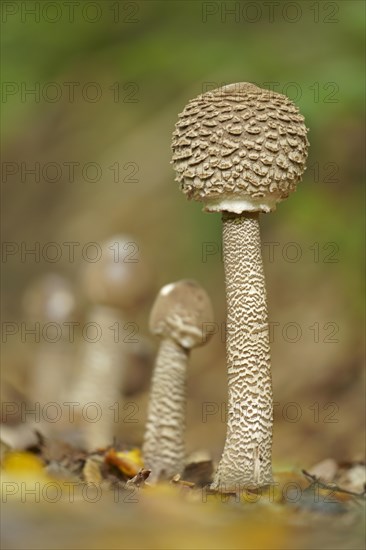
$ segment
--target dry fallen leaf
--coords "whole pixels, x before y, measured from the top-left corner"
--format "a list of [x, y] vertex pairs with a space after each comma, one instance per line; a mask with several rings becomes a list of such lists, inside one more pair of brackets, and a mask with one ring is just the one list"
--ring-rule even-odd
[[318, 479], [325, 483], [329, 483], [333, 481], [336, 475], [338, 469], [338, 465], [336, 461], [331, 458], [323, 460], [312, 467], [308, 471], [308, 473], [314, 476]]
[[186, 481], [191, 482], [198, 486], [204, 486], [210, 484], [212, 480], [213, 476], [213, 464], [212, 460], [205, 460], [201, 461], [198, 461], [187, 464], [182, 475], [182, 479]]
[[100, 463], [93, 458], [88, 458], [85, 463], [83, 470], [83, 475], [86, 483], [93, 483], [99, 485], [102, 483], [103, 479], [101, 471]]
[[353, 492], [361, 494], [366, 492], [366, 468], [364, 463], [351, 463], [340, 467], [337, 474], [336, 481], [337, 485], [343, 489]]

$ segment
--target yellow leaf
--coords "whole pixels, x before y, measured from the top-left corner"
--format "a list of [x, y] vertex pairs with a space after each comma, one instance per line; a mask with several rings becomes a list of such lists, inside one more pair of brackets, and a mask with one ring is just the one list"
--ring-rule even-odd
[[143, 463], [140, 449], [136, 448], [129, 451], [123, 452], [117, 452], [112, 448], [106, 452], [105, 457], [105, 462], [112, 465], [117, 467], [120, 471], [128, 477], [131, 478], [135, 476], [143, 466]]
[[5, 456], [2, 462], [2, 470], [7, 474], [13, 474], [17, 477], [34, 477], [42, 476], [46, 477], [44, 470], [44, 464], [37, 456], [28, 452], [8, 452]]

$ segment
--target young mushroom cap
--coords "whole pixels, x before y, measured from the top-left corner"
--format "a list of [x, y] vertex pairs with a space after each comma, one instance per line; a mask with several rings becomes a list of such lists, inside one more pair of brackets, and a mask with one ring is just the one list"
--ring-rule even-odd
[[308, 143], [304, 118], [290, 99], [281, 94], [260, 88], [251, 83], [238, 83], [228, 85], [205, 93], [190, 101], [180, 115], [173, 134], [172, 148], [173, 152], [172, 163], [177, 173], [176, 179], [187, 196], [205, 203], [205, 209], [209, 211], [226, 211], [237, 213], [248, 211], [259, 211], [268, 212], [275, 209], [277, 203], [293, 192], [305, 169]]
[[166, 285], [161, 289], [156, 299], [151, 312], [149, 324], [152, 333], [163, 338], [171, 338], [182, 347], [186, 349], [190, 349], [197, 346], [203, 345], [209, 339], [205, 329], [207, 323], [213, 322], [213, 311], [211, 301], [207, 293], [199, 284], [192, 280], [182, 280], [177, 282]]
[[150, 288], [150, 273], [145, 263], [141, 258], [139, 247], [134, 238], [124, 235], [115, 235], [101, 244], [102, 255], [100, 259], [93, 263], [88, 264], [84, 272], [83, 281], [85, 292], [90, 301], [102, 305], [124, 309], [128, 309], [133, 307], [145, 298]]

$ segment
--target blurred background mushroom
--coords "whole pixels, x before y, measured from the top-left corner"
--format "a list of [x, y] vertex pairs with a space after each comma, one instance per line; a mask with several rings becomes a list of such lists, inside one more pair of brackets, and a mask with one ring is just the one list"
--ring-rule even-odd
[[[86, 316], [79, 358], [79, 371], [73, 383], [71, 400], [78, 403], [77, 407], [80, 424], [82, 428], [82, 437], [88, 450], [104, 447], [112, 444], [120, 430], [122, 404], [120, 399], [126, 377], [128, 366], [128, 348], [132, 346], [137, 350], [141, 338], [139, 326], [131, 320], [131, 312], [141, 307], [149, 292], [152, 274], [141, 256], [136, 240], [126, 235], [116, 235], [101, 244], [101, 253], [97, 261], [88, 264], [84, 271], [82, 283], [86, 297], [90, 304]], [[131, 388], [137, 382], [132, 382], [127, 390], [131, 392]], [[88, 416], [88, 408], [94, 409]], [[90, 328], [92, 333], [87, 334]]]
[[[65, 277], [55, 273], [48, 273], [32, 283], [27, 289], [23, 298], [23, 305], [29, 336], [35, 350], [30, 387], [30, 396], [33, 401], [40, 404], [41, 408], [47, 403], [54, 402], [58, 405], [66, 399], [73, 374], [74, 364], [74, 358], [73, 333], [67, 329], [72, 324], [77, 324], [77, 319], [80, 314], [80, 303], [79, 309], [75, 290], [69, 280]], [[35, 336], [32, 340], [32, 332]]]
[[22, 383], [11, 377], [3, 379], [1, 387], [2, 412], [1, 419], [1, 438], [16, 448], [24, 448], [37, 442], [36, 432], [49, 436], [56, 435], [62, 421], [62, 403], [69, 398], [68, 394], [75, 367], [74, 357], [75, 351], [75, 331], [69, 328], [78, 324], [77, 320], [80, 313], [80, 305], [72, 284], [67, 278], [56, 273], [49, 272], [32, 281], [26, 288], [20, 304], [24, 317], [20, 327], [16, 329], [21, 343], [25, 348], [28, 359], [28, 368]]

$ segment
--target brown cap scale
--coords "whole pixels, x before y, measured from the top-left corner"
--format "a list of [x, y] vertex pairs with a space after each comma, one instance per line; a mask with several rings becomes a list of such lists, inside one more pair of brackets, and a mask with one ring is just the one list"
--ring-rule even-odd
[[86, 296], [91, 304], [86, 322], [94, 324], [99, 332], [99, 336], [94, 342], [86, 341], [83, 345], [79, 376], [74, 389], [74, 400], [84, 405], [94, 401], [97, 405], [97, 411], [93, 410], [93, 414], [100, 413], [100, 418], [96, 422], [86, 421], [83, 426], [86, 447], [90, 450], [112, 444], [118, 425], [115, 421], [115, 404], [120, 400], [120, 388], [126, 373], [127, 353], [124, 340], [126, 320], [123, 313], [136, 307], [146, 295], [149, 288], [149, 273], [141, 257], [138, 245], [134, 239], [123, 235], [117, 235], [101, 244], [102, 254], [98, 262], [88, 264], [83, 280]]
[[190, 102], [179, 116], [172, 142], [173, 162], [182, 191], [190, 198], [203, 202], [207, 211], [223, 213], [223, 244], [227, 302], [227, 355], [229, 392], [228, 401], [229, 413], [225, 447], [212, 488], [224, 487], [230, 489], [249, 484], [264, 484], [272, 481], [271, 449], [273, 412], [269, 338], [265, 283], [260, 246], [259, 213], [273, 211], [277, 204], [294, 191], [304, 172], [308, 145], [304, 120], [297, 108], [286, 96], [262, 89], [248, 82], [225, 86], [201, 95]]
[[152, 309], [149, 323], [151, 332], [160, 337], [161, 342], [156, 361], [152, 380], [147, 422], [143, 446], [145, 466], [152, 470], [150, 480], [167, 479], [182, 471], [185, 458], [184, 438], [186, 394], [186, 369], [190, 350], [205, 343], [208, 338], [205, 332], [205, 323], [213, 322], [213, 313], [210, 299], [205, 290], [196, 281], [183, 280], [166, 285], [160, 290]]

